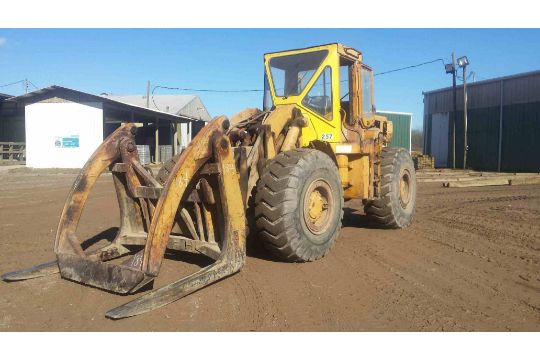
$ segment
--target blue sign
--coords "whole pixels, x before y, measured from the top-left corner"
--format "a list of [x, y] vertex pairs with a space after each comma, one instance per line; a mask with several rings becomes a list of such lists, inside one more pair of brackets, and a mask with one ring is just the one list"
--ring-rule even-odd
[[72, 136], [60, 137], [55, 137], [55, 147], [60, 148], [78, 148], [79, 146], [79, 135], [70, 135]]

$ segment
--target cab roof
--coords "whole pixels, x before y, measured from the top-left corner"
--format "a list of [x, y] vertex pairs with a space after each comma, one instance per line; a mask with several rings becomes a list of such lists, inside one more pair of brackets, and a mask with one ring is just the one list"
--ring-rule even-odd
[[342, 56], [354, 61], [362, 61], [362, 53], [354, 48], [344, 45], [340, 43], [327, 43], [329, 44], [324, 44], [301, 48], [285, 50], [273, 52], [265, 53], [264, 56], [274, 55], [288, 52], [303, 51], [308, 51], [312, 49], [314, 50], [318, 48], [324, 47], [337, 46], [337, 52]]

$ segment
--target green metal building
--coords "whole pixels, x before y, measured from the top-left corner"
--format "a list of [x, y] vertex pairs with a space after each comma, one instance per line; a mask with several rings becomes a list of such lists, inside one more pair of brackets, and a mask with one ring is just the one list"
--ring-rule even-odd
[[[504, 77], [476, 82], [467, 85], [467, 168], [486, 171], [521, 172], [540, 172], [540, 70]], [[424, 152], [434, 157], [436, 167], [449, 168], [453, 167], [454, 153], [454, 124], [455, 126], [455, 168], [463, 168], [464, 142], [463, 86], [458, 86], [456, 95], [457, 111], [453, 109], [452, 87], [424, 92], [424, 147]]]
[[412, 117], [412, 113], [397, 112], [385, 111], [377, 111], [378, 115], [384, 116], [393, 123], [393, 136], [389, 147], [399, 147], [407, 149], [410, 153], [411, 149], [411, 135]]

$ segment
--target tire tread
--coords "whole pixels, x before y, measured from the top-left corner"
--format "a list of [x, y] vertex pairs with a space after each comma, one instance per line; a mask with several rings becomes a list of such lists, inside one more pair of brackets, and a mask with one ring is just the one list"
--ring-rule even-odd
[[[394, 191], [392, 186], [394, 182], [400, 180], [395, 178], [395, 167], [400, 165], [401, 162], [411, 162], [407, 164], [414, 172], [414, 166], [408, 152], [402, 148], [383, 148], [381, 155], [381, 197], [370, 201], [364, 208], [365, 213], [370, 221], [380, 227], [394, 229], [407, 227], [412, 221], [414, 214], [414, 208], [411, 216], [407, 218], [401, 214], [396, 206], [401, 206], [391, 199], [396, 198], [392, 193]], [[416, 187], [416, 181], [411, 185]]]
[[[329, 246], [323, 247], [310, 247], [306, 240], [302, 241], [294, 223], [294, 215], [298, 210], [297, 205], [298, 188], [300, 184], [301, 174], [309, 170], [315, 162], [318, 167], [322, 162], [329, 166], [336, 166], [326, 154], [313, 149], [298, 148], [279, 154], [267, 163], [259, 180], [255, 200], [255, 221], [259, 235], [264, 242], [265, 247], [275, 256], [283, 260], [295, 262], [313, 261], [323, 257], [328, 253], [334, 244], [339, 232], [343, 215], [343, 211], [341, 206], [339, 217], [339, 223], [329, 242]], [[341, 199], [335, 201], [343, 201], [342, 191], [340, 187]]]

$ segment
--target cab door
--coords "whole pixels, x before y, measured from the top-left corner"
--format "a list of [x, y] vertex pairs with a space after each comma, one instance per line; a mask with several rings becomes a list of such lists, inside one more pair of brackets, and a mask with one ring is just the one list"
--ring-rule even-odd
[[356, 62], [350, 67], [350, 105], [350, 117], [347, 123], [352, 126], [357, 125], [363, 128], [367, 128], [371, 127], [375, 119], [375, 110], [373, 92], [373, 73], [371, 68], [367, 65]]
[[302, 135], [300, 139], [301, 146], [308, 146], [311, 141], [315, 140], [319, 140], [327, 142], [342, 142], [343, 140], [339, 110], [339, 79], [338, 66], [339, 60], [336, 51], [330, 51], [328, 55], [317, 70], [301, 96], [299, 104], [297, 103], [305, 116], [309, 117], [310, 121], [307, 127], [302, 129]]

